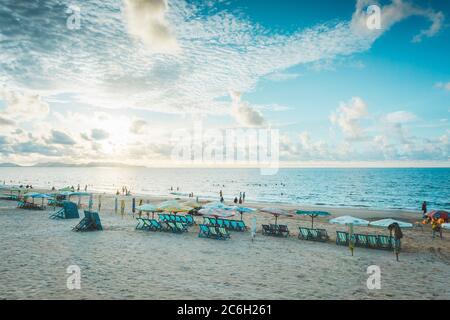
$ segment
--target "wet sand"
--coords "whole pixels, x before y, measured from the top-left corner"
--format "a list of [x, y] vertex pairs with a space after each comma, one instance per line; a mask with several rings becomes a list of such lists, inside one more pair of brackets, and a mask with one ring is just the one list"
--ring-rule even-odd
[[[404, 230], [400, 262], [396, 262], [393, 252], [355, 248], [355, 256], [351, 256], [348, 248], [334, 244], [336, 230], [345, 230], [345, 226], [327, 224], [329, 217], [315, 220], [315, 225], [327, 229], [332, 239], [327, 243], [316, 243], [297, 239], [298, 226], [310, 226], [310, 217], [280, 217], [279, 222], [288, 225], [292, 235], [288, 238], [274, 238], [261, 235], [261, 224], [273, 222], [273, 216], [257, 212], [258, 232], [254, 242], [249, 233], [232, 232], [230, 241], [220, 241], [198, 238], [198, 227], [193, 225], [186, 234], [157, 233], [134, 230], [135, 220], [131, 214], [131, 197], [126, 197], [126, 215], [114, 213], [114, 196], [102, 194], [102, 208], [100, 214], [105, 231], [99, 232], [77, 233], [70, 230], [79, 220], [49, 220], [48, 215], [54, 210], [34, 211], [16, 209], [16, 202], [0, 200], [0, 240], [2, 247], [0, 254], [0, 299], [7, 299], [450, 299], [450, 231], [444, 231], [444, 239], [432, 239], [430, 227]], [[328, 209], [335, 216], [347, 214], [368, 219], [375, 219], [389, 217], [415, 221], [422, 216], [417, 212], [386, 211], [349, 208]], [[81, 269], [81, 290], [68, 290], [66, 286], [67, 277], [66, 268], [70, 265], [78, 265]], [[378, 265], [381, 269], [381, 290], [369, 290], [366, 285], [369, 265]], [[387, 234], [387, 230], [361, 227], [355, 227], [355, 232]], [[277, 206], [290, 210], [311, 208], [271, 203], [270, 207]], [[156, 202], [165, 199], [150, 197], [136, 197]], [[270, 205], [262, 203], [245, 205], [257, 208]], [[249, 216], [244, 216], [245, 222], [250, 225]], [[202, 217], [196, 217], [201, 223]]]

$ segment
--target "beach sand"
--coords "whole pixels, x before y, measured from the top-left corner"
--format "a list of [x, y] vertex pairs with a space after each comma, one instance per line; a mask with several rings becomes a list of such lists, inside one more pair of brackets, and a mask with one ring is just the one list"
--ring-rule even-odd
[[[134, 230], [135, 220], [131, 215], [131, 197], [126, 197], [126, 215], [114, 214], [114, 196], [102, 195], [101, 219], [105, 230], [100, 232], [75, 233], [70, 230], [79, 220], [52, 220], [47, 218], [54, 208], [43, 211], [19, 210], [13, 201], [0, 200], [0, 241], [2, 245], [0, 256], [0, 299], [7, 299], [450, 299], [450, 231], [444, 232], [444, 239], [432, 239], [430, 227], [405, 230], [399, 263], [392, 252], [357, 248], [352, 258], [348, 248], [334, 244], [336, 230], [345, 230], [347, 227], [326, 223], [330, 217], [315, 220], [315, 226], [327, 229], [332, 239], [327, 243], [316, 243], [297, 239], [298, 226], [310, 226], [310, 217], [279, 217], [279, 222], [288, 225], [293, 236], [286, 238], [275, 238], [261, 235], [261, 224], [273, 222], [273, 216], [257, 212], [258, 234], [252, 243], [250, 233], [232, 232], [230, 241], [220, 241], [198, 238], [198, 226], [193, 226], [186, 234], [157, 233]], [[326, 209], [335, 216], [347, 214], [368, 219], [376, 219], [389, 217], [416, 222], [422, 215], [417, 212], [387, 211], [348, 208]], [[78, 265], [81, 269], [81, 290], [68, 290], [66, 284], [69, 275], [65, 269], [70, 265]], [[366, 283], [368, 277], [367, 268], [370, 264], [381, 267], [381, 289], [369, 290]], [[387, 234], [387, 230], [359, 227], [355, 227], [355, 232]], [[276, 206], [290, 210], [311, 208], [306, 206], [296, 206], [271, 203], [271, 207]], [[259, 208], [270, 205], [263, 203], [246, 203], [247, 206]], [[136, 197], [155, 202], [166, 199], [151, 197]], [[245, 222], [250, 225], [249, 216], [244, 216]], [[201, 223], [201, 217], [195, 219]]]

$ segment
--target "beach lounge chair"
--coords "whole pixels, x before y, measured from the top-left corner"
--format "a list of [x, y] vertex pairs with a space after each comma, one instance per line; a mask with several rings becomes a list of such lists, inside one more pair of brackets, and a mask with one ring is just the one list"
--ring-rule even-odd
[[310, 240], [309, 228], [301, 227], [299, 227], [299, 231], [298, 238], [302, 240]]
[[247, 230], [247, 226], [245, 225], [244, 221], [237, 221], [237, 225], [238, 231], [245, 231]]
[[220, 227], [224, 227], [224, 220], [222, 219], [217, 219], [216, 222], [217, 222], [217, 226]]
[[139, 218], [139, 217], [135, 219], [138, 221], [138, 222], [135, 228], [137, 230], [149, 230], [153, 227], [152, 226], [150, 222], [150, 219], [143, 218]]
[[348, 246], [349, 244], [349, 234], [347, 232], [337, 231], [336, 232], [336, 243], [337, 245], [341, 245]]
[[224, 224], [224, 227], [227, 229], [231, 229], [231, 221], [227, 219], [225, 219], [223, 220]]
[[201, 237], [206, 238], [204, 237], [210, 238], [211, 236], [209, 229], [209, 226], [208, 226], [204, 224], [200, 224], [199, 227], [200, 230], [198, 236]]
[[216, 226], [217, 224], [217, 219], [215, 218], [209, 218], [210, 224], [211, 225]]
[[392, 237], [383, 235], [379, 235], [378, 238], [379, 244], [379, 248], [381, 249], [388, 250], [392, 250], [393, 248], [393, 242]]
[[203, 217], [204, 226], [205, 225], [211, 225], [210, 218], [208, 217]]
[[367, 235], [368, 247], [371, 248], [375, 249], [379, 248], [379, 240], [377, 235]]
[[215, 226], [208, 226], [210, 234], [210, 237], [216, 239], [221, 239], [221, 235], [218, 232]]
[[179, 231], [183, 232], [187, 232], [188, 230], [187, 226], [183, 224], [180, 222], [176, 222], [175, 224]]
[[363, 234], [354, 234], [355, 238], [355, 246], [360, 247], [368, 247], [368, 242], [367, 235]]
[[49, 217], [51, 219], [65, 219], [65, 212], [63, 208], [60, 208], [60, 209], [52, 213]]
[[191, 226], [195, 224], [195, 222], [193, 218], [193, 215], [189, 214], [184, 216], [186, 220], [186, 224], [189, 226]]
[[166, 231], [168, 228], [163, 221], [162, 223], [154, 219], [150, 219], [149, 222], [150, 222], [150, 226], [148, 230], [153, 231]]
[[225, 239], [229, 239], [230, 237], [230, 235], [228, 231], [223, 227], [219, 227], [218, 229], [217, 227], [218, 233], [219, 233], [221, 238], [225, 240]]
[[288, 237], [289, 235], [289, 231], [287, 225], [275, 225], [276, 230], [277, 228], [277, 233], [281, 236]]
[[86, 231], [103, 230], [101, 223], [100, 218], [97, 212], [84, 211], [85, 217], [71, 230], [76, 231]]

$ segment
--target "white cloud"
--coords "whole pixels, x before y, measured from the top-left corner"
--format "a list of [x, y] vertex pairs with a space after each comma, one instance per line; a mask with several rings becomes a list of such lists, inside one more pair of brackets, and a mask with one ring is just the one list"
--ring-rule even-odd
[[96, 128], [91, 130], [91, 139], [94, 140], [103, 140], [108, 139], [109, 135], [109, 133], [105, 130]]
[[[444, 19], [444, 14], [441, 12], [437, 12], [430, 8], [422, 8], [408, 1], [402, 0], [394, 0], [389, 4], [382, 6], [375, 0], [357, 0], [356, 9], [352, 17], [351, 27], [354, 32], [364, 37], [372, 37], [374, 40], [390, 29], [394, 24], [413, 16], [418, 16], [426, 18], [432, 23], [428, 29], [422, 30], [413, 38], [413, 42], [420, 42], [425, 37], [432, 37], [441, 29]], [[381, 10], [381, 29], [378, 30], [374, 29], [372, 30], [367, 27], [367, 21], [368, 17], [367, 12], [367, 7], [372, 5], [378, 5]]]
[[296, 79], [297, 78], [301, 75], [297, 73], [279, 72], [275, 72], [266, 76], [267, 79], [274, 81], [279, 82]]
[[351, 140], [361, 140], [366, 138], [366, 134], [364, 129], [361, 124], [361, 120], [368, 117], [369, 114], [366, 103], [359, 97], [353, 97], [347, 102], [341, 102], [339, 108], [334, 112], [330, 115], [330, 119], [331, 123], [338, 126], [342, 131], [346, 139]]
[[417, 120], [417, 116], [414, 114], [410, 112], [406, 111], [395, 111], [397, 112], [393, 112], [386, 115], [386, 119], [388, 122], [395, 123], [407, 123], [412, 122]]
[[125, 8], [125, 12], [127, 19], [128, 28], [131, 35], [143, 41], [150, 50], [155, 53], [163, 53], [174, 54], [179, 52], [180, 48], [175, 37], [170, 29], [165, 17], [168, 8], [166, 0], [124, 0]]
[[238, 123], [243, 126], [250, 127], [256, 127], [264, 125], [266, 122], [261, 112], [257, 110], [248, 103], [241, 100], [241, 93], [235, 92], [231, 92], [230, 96], [232, 100], [231, 110], [231, 114]]
[[130, 132], [136, 134], [141, 134], [145, 133], [147, 126], [147, 121], [140, 119], [135, 119], [131, 124], [130, 128]]
[[447, 91], [450, 91], [450, 82], [439, 82], [434, 85], [438, 88], [443, 89]]
[[42, 101], [41, 96], [37, 94], [21, 93], [14, 91], [9, 90], [0, 87], [0, 100], [4, 100], [6, 103], [6, 107], [2, 113], [3, 122], [10, 122], [14, 119], [18, 121], [26, 120], [38, 117], [42, 117], [47, 115], [49, 111], [49, 107], [46, 102]]

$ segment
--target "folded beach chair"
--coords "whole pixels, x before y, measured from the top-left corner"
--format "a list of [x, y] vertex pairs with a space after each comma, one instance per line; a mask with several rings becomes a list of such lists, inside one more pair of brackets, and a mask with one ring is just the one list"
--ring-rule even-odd
[[[326, 230], [324, 229], [304, 228], [308, 233], [307, 241], [308, 240], [317, 241], [321, 242], [325, 242], [329, 240], [329, 237]], [[302, 232], [306, 233], [305, 231]]]
[[103, 230], [101, 223], [100, 218], [97, 212], [84, 211], [85, 217], [71, 230], [76, 231], [86, 231]]
[[51, 219], [65, 219], [65, 213], [64, 208], [61, 208], [51, 214], [49, 217]]
[[354, 234], [355, 238], [355, 246], [360, 247], [368, 247], [368, 242], [367, 235], [363, 234]]
[[378, 237], [379, 243], [379, 248], [381, 249], [388, 250], [392, 250], [393, 248], [393, 241], [392, 237], [383, 235], [379, 235]]
[[341, 245], [348, 246], [349, 244], [349, 234], [347, 232], [337, 231], [336, 232], [336, 243], [337, 245]]

